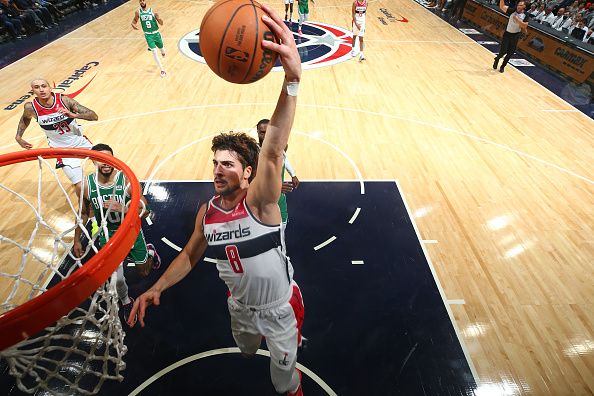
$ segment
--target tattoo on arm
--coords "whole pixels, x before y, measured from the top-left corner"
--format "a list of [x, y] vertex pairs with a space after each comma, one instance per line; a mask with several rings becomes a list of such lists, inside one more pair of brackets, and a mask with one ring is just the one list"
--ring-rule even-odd
[[64, 103], [69, 109], [72, 112], [76, 114], [78, 118], [91, 121], [96, 121], [98, 118], [97, 114], [92, 110], [82, 105], [75, 100], [66, 96], [62, 97]]
[[24, 132], [29, 125], [33, 116], [32, 111], [26, 104], [24, 108], [23, 114], [19, 122], [16, 135], [18, 137], [22, 137], [24, 133]]

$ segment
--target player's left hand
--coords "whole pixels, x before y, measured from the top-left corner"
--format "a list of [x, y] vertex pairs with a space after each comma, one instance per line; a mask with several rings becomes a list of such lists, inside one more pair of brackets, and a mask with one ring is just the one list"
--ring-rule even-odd
[[118, 212], [122, 212], [123, 208], [122, 204], [119, 202], [115, 200], [105, 200], [103, 203], [103, 207], [109, 209], [111, 209], [111, 211]]
[[300, 183], [299, 178], [298, 180], [297, 176], [293, 176], [292, 179], [293, 188], [296, 189], [297, 189]]
[[280, 57], [282, 65], [285, 71], [285, 77], [288, 82], [299, 82], [302, 72], [301, 61], [294, 39], [293, 34], [277, 13], [268, 5], [262, 3], [262, 9], [267, 13], [261, 18], [264, 22], [272, 31], [280, 41], [280, 44], [266, 40], [262, 40], [262, 47], [276, 52]]
[[284, 182], [282, 183], [281, 192], [284, 193], [288, 193], [293, 191], [294, 187], [292, 182]]
[[66, 108], [60, 108], [59, 107], [58, 112], [64, 115], [69, 118], [77, 118], [77, 114], [72, 112]]
[[137, 25], [133, 24], [131, 24], [132, 28], [135, 30], [139, 30]]

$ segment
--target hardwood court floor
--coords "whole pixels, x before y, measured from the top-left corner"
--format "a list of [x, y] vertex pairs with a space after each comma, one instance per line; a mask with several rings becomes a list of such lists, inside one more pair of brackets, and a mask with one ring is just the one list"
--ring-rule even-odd
[[[366, 63], [351, 61], [304, 72], [289, 156], [301, 179], [358, 179], [398, 179], [424, 239], [437, 241], [426, 246], [476, 372], [479, 394], [588, 395], [594, 393], [594, 150], [593, 121], [510, 66], [503, 75], [491, 69], [492, 54], [411, 0], [373, 1], [369, 2]], [[99, 113], [99, 122], [83, 122], [91, 141], [106, 143], [144, 179], [210, 179], [209, 136], [221, 131], [253, 127], [259, 119], [271, 115], [283, 75], [275, 72], [257, 84], [234, 86], [215, 77], [205, 66], [190, 59], [176, 49], [181, 37], [200, 26], [201, 17], [212, 3], [203, 1], [164, 0], [150, 3], [164, 18], [163, 36], [168, 53], [164, 61], [169, 77], [161, 79], [140, 33], [129, 28], [136, 4], [133, 0], [0, 71], [4, 107], [28, 92], [28, 81], [40, 75], [58, 84], [90, 61], [95, 63], [65, 91], [73, 92], [95, 78], [76, 99]], [[350, 2], [335, 0], [310, 6], [310, 20], [350, 28]], [[18, 150], [13, 138], [23, 106], [0, 112], [0, 153]], [[1, 171], [2, 182], [18, 184], [24, 193], [34, 197], [35, 177], [30, 173]], [[46, 144], [39, 128], [33, 121], [24, 138], [41, 148]], [[5, 219], [16, 209], [4, 200], [0, 216]], [[382, 25], [380, 7], [396, 17]]]

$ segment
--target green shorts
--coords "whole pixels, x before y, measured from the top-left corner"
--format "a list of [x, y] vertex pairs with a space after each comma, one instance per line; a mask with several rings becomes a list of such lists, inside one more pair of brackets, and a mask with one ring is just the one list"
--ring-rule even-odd
[[286, 199], [286, 195], [282, 192], [278, 202], [278, 205], [280, 209], [281, 215], [281, 219], [283, 224], [286, 224], [288, 220], [288, 212]]
[[[141, 229], [135, 242], [131, 249], [126, 258], [127, 261], [133, 262], [136, 264], [143, 264], [147, 261], [149, 256], [148, 251], [142, 229]], [[99, 241], [100, 246], [104, 246], [106, 242], [102, 232], [100, 236]], [[109, 230], [110, 234], [116, 233], [115, 231]]]
[[160, 32], [155, 32], [157, 33], [149, 34], [145, 34], [145, 38], [150, 49], [158, 48], [161, 49], [163, 48], [163, 43], [162, 38]]
[[300, 1], [298, 4], [298, 10], [299, 14], [305, 15], [309, 14], [308, 1]]

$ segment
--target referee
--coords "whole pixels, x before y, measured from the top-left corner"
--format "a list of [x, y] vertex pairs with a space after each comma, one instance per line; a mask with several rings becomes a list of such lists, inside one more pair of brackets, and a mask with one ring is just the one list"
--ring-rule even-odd
[[[506, 65], [517, 49], [518, 42], [520, 37], [520, 33], [523, 29], [525, 31], [528, 25], [528, 22], [524, 22], [525, 16], [524, 11], [526, 7], [525, 1], [519, 1], [516, 6], [515, 10], [511, 14], [505, 31], [503, 35], [498, 55], [495, 58], [493, 65], [493, 69], [497, 69], [499, 61], [503, 56], [503, 62], [499, 70], [502, 74]], [[508, 15], [508, 10], [511, 11], [509, 7], [504, 4], [502, 0], [500, 2], [500, 8]]]

